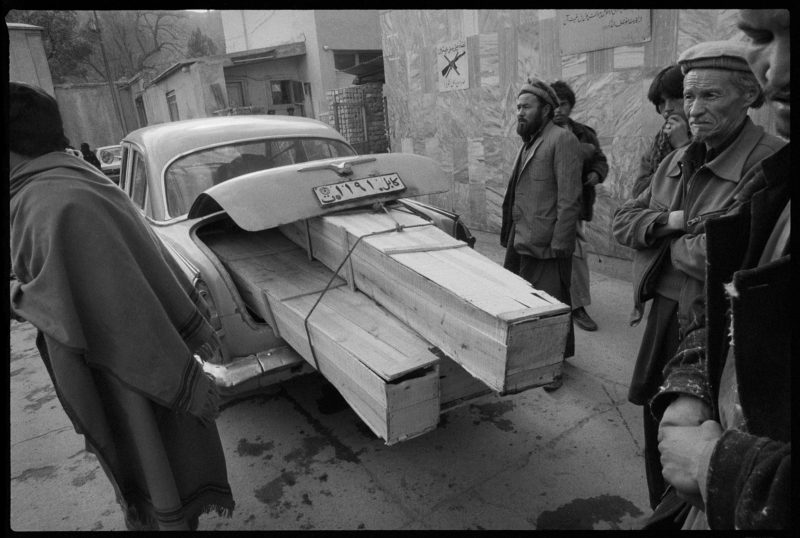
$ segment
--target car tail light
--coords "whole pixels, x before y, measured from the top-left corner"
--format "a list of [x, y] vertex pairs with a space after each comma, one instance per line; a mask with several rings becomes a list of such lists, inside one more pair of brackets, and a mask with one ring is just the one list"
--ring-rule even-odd
[[107, 164], [111, 164], [114, 160], [114, 156], [112, 152], [106, 151], [102, 151], [100, 155], [100, 159], [103, 163]]
[[222, 326], [218, 311], [212, 295], [207, 285], [202, 278], [197, 277], [194, 282], [194, 286], [200, 296], [205, 302], [208, 308], [208, 312], [203, 313], [213, 328], [217, 331], [222, 330]]

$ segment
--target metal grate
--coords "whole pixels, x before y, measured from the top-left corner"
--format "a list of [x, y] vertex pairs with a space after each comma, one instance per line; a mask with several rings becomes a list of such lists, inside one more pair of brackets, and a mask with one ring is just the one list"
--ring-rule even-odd
[[332, 124], [360, 154], [388, 152], [389, 148], [387, 133], [387, 124], [386, 103], [380, 85], [368, 85], [355, 86], [329, 91], [328, 95], [332, 113]]

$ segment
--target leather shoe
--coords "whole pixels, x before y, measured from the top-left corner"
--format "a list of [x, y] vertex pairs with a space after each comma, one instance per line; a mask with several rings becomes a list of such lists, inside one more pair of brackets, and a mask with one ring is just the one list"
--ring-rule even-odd
[[596, 331], [598, 328], [597, 324], [590, 318], [588, 314], [582, 306], [572, 311], [574, 321], [578, 326], [584, 330], [589, 331]]
[[552, 392], [560, 388], [563, 384], [563, 380], [562, 375], [557, 375], [559, 376], [554, 377], [553, 381], [543, 386], [543, 387], [546, 392]]

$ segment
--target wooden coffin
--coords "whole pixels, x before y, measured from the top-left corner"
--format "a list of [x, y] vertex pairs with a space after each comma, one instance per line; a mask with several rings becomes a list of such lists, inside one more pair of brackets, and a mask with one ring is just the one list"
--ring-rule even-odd
[[350, 250], [355, 247], [339, 273], [352, 287], [366, 294], [492, 389], [501, 393], [511, 393], [549, 383], [559, 371], [569, 325], [569, 307], [533, 287], [526, 281], [503, 268], [417, 216], [405, 211], [393, 209], [388, 212], [351, 211], [296, 222], [279, 227], [284, 234], [332, 270], [337, 270]]
[[[341, 277], [330, 280], [334, 273], [318, 261], [309, 260], [306, 252], [274, 229], [260, 232], [233, 232], [206, 238], [206, 243], [227, 268], [244, 301], [269, 323], [272, 329], [333, 384], [352, 408], [375, 434], [390, 444], [420, 435], [437, 427], [441, 404], [447, 409], [488, 390], [485, 386], [477, 386], [461, 368], [444, 357], [418, 334], [362, 293], [352, 292]], [[306, 317], [330, 282], [329, 287], [309, 317], [306, 331]], [[443, 394], [440, 385], [440, 374], [447, 384]], [[445, 365], [442, 375], [439, 370], [440, 363]]]

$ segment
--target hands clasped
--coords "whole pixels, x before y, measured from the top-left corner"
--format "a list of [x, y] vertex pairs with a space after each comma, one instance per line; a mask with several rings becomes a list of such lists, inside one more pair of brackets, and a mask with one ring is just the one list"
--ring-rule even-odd
[[710, 419], [710, 408], [700, 400], [689, 396], [680, 396], [666, 410], [659, 426], [658, 447], [661, 454], [662, 474], [667, 482], [674, 486], [679, 496], [699, 508], [704, 509], [700, 488], [701, 475], [707, 468], [707, 463], [718, 439], [722, 434], [722, 429], [719, 423]]

